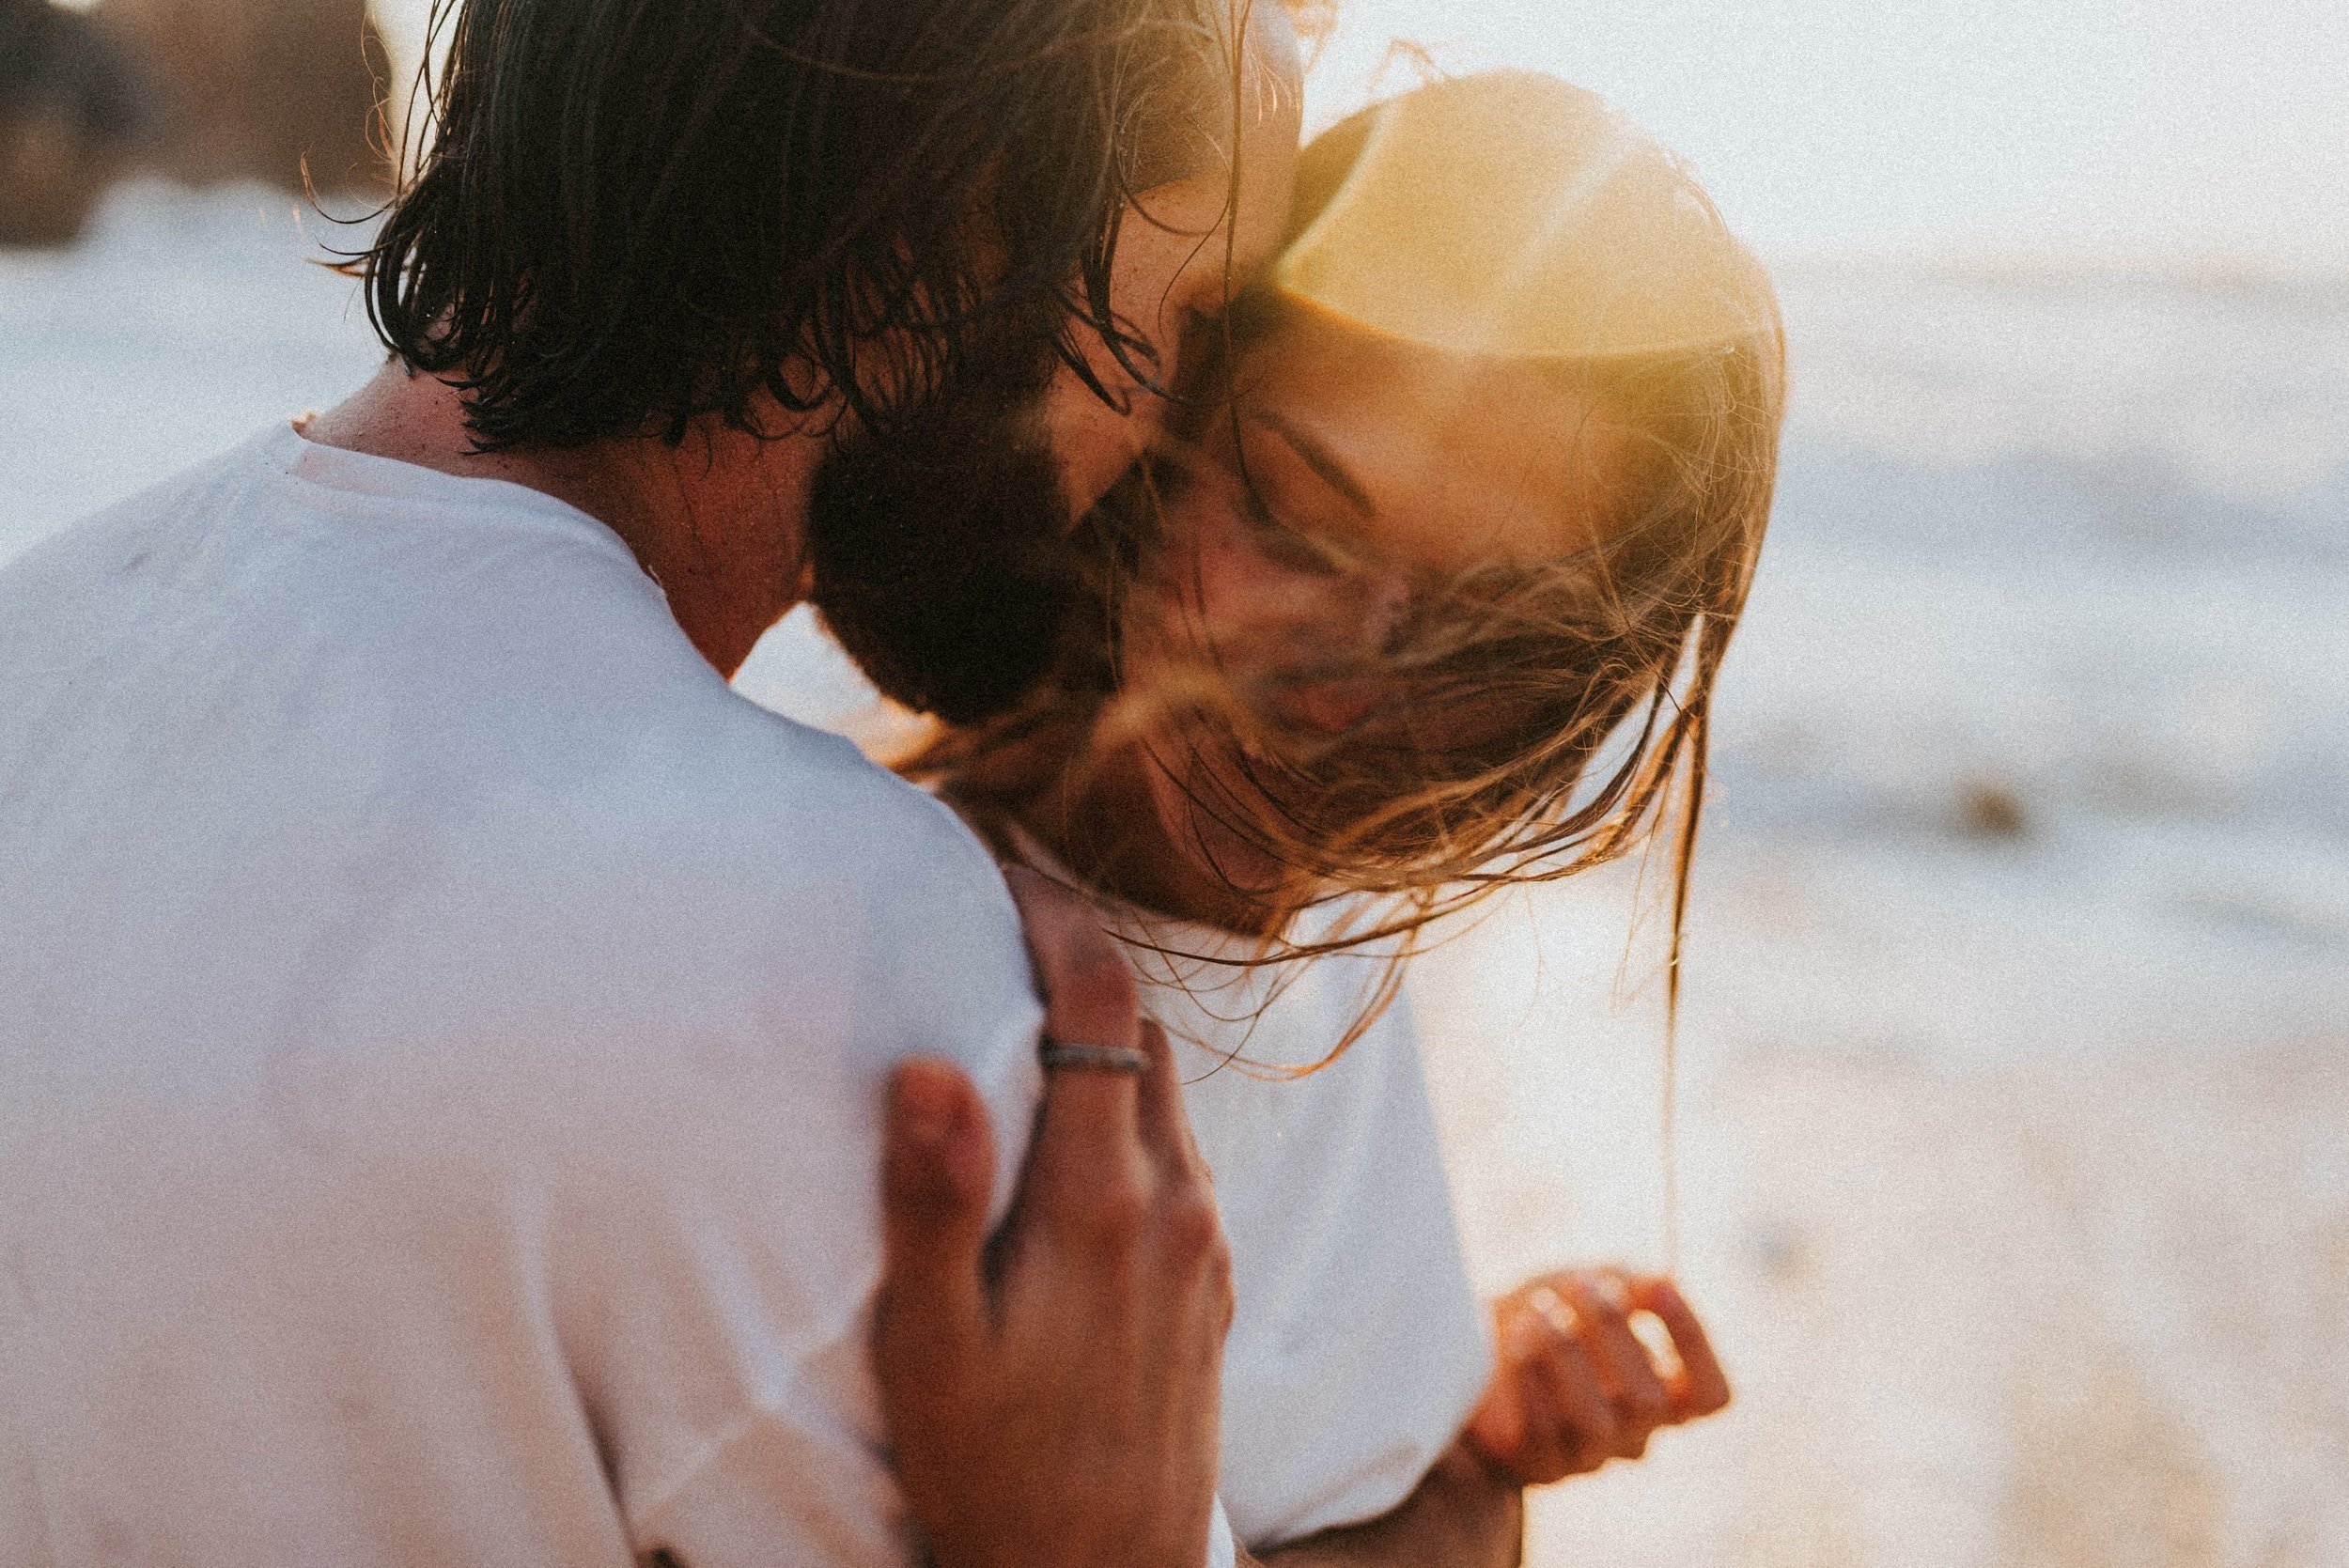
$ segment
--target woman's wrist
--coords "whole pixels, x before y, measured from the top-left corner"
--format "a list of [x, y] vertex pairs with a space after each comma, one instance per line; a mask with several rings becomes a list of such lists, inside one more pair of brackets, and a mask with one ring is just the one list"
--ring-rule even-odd
[[1521, 1483], [1465, 1441], [1455, 1441], [1431, 1469], [1415, 1500], [1443, 1515], [1434, 1533], [1453, 1555], [1432, 1558], [1435, 1562], [1489, 1565], [1493, 1568], [1515, 1568], [1521, 1561], [1524, 1522], [1524, 1492]]
[[[1521, 1486], [1464, 1442], [1457, 1440], [1435, 1463], [1409, 1498], [1388, 1514], [1364, 1524], [1329, 1531], [1268, 1553], [1261, 1560], [1262, 1568], [1517, 1568], [1522, 1560], [1523, 1505]], [[1260, 1560], [1241, 1554], [1240, 1568]]]

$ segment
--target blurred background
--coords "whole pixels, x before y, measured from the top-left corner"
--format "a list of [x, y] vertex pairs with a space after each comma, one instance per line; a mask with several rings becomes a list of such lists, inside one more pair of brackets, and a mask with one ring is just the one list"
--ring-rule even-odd
[[[1602, 90], [1687, 155], [1781, 280], [1797, 388], [1772, 541], [1720, 701], [1719, 778], [1694, 897], [1679, 1090], [1681, 1272], [1742, 1384], [1727, 1417], [1659, 1440], [1649, 1461], [1546, 1493], [1533, 1520], [1536, 1563], [1879, 1568], [2349, 1565], [2349, 11], [2333, 0], [1346, 0], [1311, 81], [1315, 124], [1428, 66], [1536, 65]], [[297, 195], [305, 165], [329, 214], [362, 217], [383, 188], [367, 115], [421, 47], [421, 6], [354, 0], [0, 0], [0, 553], [360, 380], [379, 355], [349, 284], [311, 263], [349, 237]], [[1424, 963], [1418, 993], [1475, 1265], [1490, 1285], [1569, 1259], [1663, 1260], [1659, 909], [1631, 868], [1499, 905]], [[742, 684], [763, 701], [825, 722], [854, 714], [861, 689], [796, 617], [763, 644]]]

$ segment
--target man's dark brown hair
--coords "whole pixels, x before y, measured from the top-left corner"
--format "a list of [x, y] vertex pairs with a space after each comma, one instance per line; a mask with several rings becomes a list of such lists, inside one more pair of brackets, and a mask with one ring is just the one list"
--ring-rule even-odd
[[759, 393], [792, 415], [850, 413], [876, 429], [957, 377], [975, 347], [1025, 324], [1081, 372], [1081, 334], [1097, 334], [1146, 380], [1152, 369], [1110, 310], [1111, 262], [1128, 196], [1200, 163], [1233, 33], [1215, 0], [439, 0], [449, 49], [428, 100], [433, 136], [413, 181], [392, 205], [373, 244], [354, 259], [380, 334], [408, 365], [461, 387], [478, 445], [567, 445], [613, 435], [682, 436], [703, 415], [757, 431]]

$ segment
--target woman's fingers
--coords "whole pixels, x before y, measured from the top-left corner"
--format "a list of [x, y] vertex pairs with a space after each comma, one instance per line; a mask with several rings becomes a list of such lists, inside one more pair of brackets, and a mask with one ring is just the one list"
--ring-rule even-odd
[[1506, 1337], [1508, 1330], [1507, 1308], [1503, 1306], [1497, 1314], [1496, 1338], [1499, 1349], [1495, 1373], [1466, 1424], [1465, 1435], [1490, 1461], [1514, 1473], [1521, 1468], [1518, 1460], [1526, 1441], [1529, 1421], [1523, 1395], [1523, 1379]]
[[956, 1358], [984, 1338], [989, 1318], [981, 1268], [993, 1179], [994, 1146], [984, 1102], [967, 1078], [949, 1063], [918, 1059], [900, 1064], [891, 1080], [883, 1149], [883, 1277], [876, 1305], [875, 1353], [884, 1360], [916, 1344], [931, 1358], [926, 1382], [933, 1386], [957, 1373]]
[[1526, 1484], [1543, 1484], [1599, 1467], [1612, 1453], [1616, 1422], [1613, 1409], [1575, 1330], [1572, 1311], [1547, 1285], [1537, 1283], [1496, 1302], [1495, 1320], [1498, 1363], [1493, 1379], [1468, 1424], [1467, 1436], [1492, 1462]]
[[1620, 1451], [1622, 1420], [1595, 1364], [1574, 1309], [1551, 1285], [1539, 1283], [1526, 1294], [1525, 1306], [1541, 1331], [1536, 1354], [1528, 1359], [1529, 1380], [1540, 1394], [1554, 1421], [1557, 1469], [1548, 1480], [1595, 1470]]
[[1545, 1484], [1594, 1467], [1584, 1457], [1591, 1446], [1572, 1415], [1549, 1367], [1557, 1335], [1533, 1313], [1521, 1307], [1512, 1326], [1508, 1359], [1517, 1397], [1524, 1410], [1524, 1427], [1510, 1467], [1528, 1483]]
[[[1130, 970], [1090, 909], [1069, 891], [1025, 868], [1010, 867], [1003, 873], [1021, 920], [1045, 1012], [1045, 1033], [1055, 1041], [1128, 1048], [1141, 1046], [1138, 995]], [[1049, 1072], [1025, 1180], [1030, 1188], [1066, 1182], [1083, 1189], [1134, 1176], [1128, 1157], [1142, 1142], [1139, 1074], [1078, 1066]]]
[[1701, 1323], [1671, 1281], [1659, 1278], [1634, 1278], [1626, 1281], [1634, 1307], [1660, 1320], [1670, 1337], [1681, 1367], [1665, 1380], [1676, 1420], [1687, 1421], [1715, 1414], [1731, 1403], [1731, 1386]]
[[1544, 1484], [1568, 1473], [1568, 1446], [1562, 1433], [1562, 1419], [1539, 1372], [1542, 1329], [1521, 1314], [1510, 1324], [1503, 1350], [1503, 1374], [1522, 1419], [1516, 1441], [1505, 1456], [1505, 1467], [1528, 1483]]
[[1192, 1137], [1171, 1046], [1161, 1027], [1140, 1014], [1136, 982], [1122, 951], [1101, 927], [1097, 913], [1067, 889], [1026, 868], [1008, 867], [1004, 876], [1019, 912], [1046, 1008], [1046, 1037], [1056, 1043], [1139, 1049], [1143, 1063], [1138, 1072], [1082, 1063], [1050, 1068], [1022, 1192], [1066, 1188], [1074, 1201], [1048, 1205], [1066, 1216], [1099, 1219], [1105, 1227], [1141, 1206], [1156, 1204], [1184, 1234], [1221, 1247], [1209, 1171]]
[[1142, 1018], [1140, 1043], [1149, 1064], [1140, 1077], [1138, 1108], [1142, 1139], [1163, 1173], [1172, 1178], [1212, 1181], [1206, 1161], [1198, 1149], [1182, 1095], [1177, 1065], [1164, 1030], [1154, 1019]]
[[[1712, 1413], [1729, 1403], [1728, 1383], [1700, 1322], [1672, 1283], [1659, 1278], [1598, 1269], [1562, 1272], [1535, 1280], [1495, 1303], [1499, 1363], [1493, 1382], [1470, 1421], [1468, 1435], [1496, 1464], [1535, 1485], [1596, 1469], [1611, 1458], [1639, 1458], [1656, 1429]], [[1643, 1342], [1634, 1314], [1651, 1315], [1662, 1326], [1663, 1337]]]
[[1630, 1295], [1623, 1280], [1610, 1271], [1591, 1271], [1556, 1276], [1549, 1283], [1576, 1312], [1579, 1334], [1617, 1418], [1612, 1452], [1624, 1458], [1641, 1458], [1652, 1431], [1674, 1420], [1672, 1398], [1649, 1354], [1629, 1325]]

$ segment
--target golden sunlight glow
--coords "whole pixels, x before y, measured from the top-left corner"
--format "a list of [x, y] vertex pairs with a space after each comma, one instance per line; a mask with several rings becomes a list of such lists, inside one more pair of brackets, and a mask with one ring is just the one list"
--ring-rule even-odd
[[1753, 337], [1766, 318], [1767, 286], [1751, 256], [1730, 236], [1675, 158], [1595, 95], [1542, 74], [1501, 70], [1439, 83], [1392, 100], [1324, 133], [1300, 163], [1299, 183], [1310, 201], [1317, 186], [1335, 194], [1279, 263], [1278, 282], [1293, 294], [1389, 336], [1463, 353], [1599, 357], [1683, 350]]

